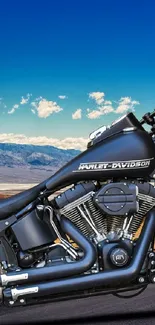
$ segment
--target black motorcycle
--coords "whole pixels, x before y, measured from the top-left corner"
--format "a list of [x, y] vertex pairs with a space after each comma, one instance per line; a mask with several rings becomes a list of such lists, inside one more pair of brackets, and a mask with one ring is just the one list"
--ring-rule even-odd
[[[68, 163], [47, 180], [32, 188], [9, 198], [0, 200], [0, 297], [1, 303], [10, 306], [15, 306], [74, 298], [100, 294], [113, 294], [123, 298], [122, 292], [128, 292], [132, 290], [138, 294], [144, 290], [149, 283], [155, 283], [155, 251], [154, 247], [155, 231], [155, 189], [153, 180], [155, 167], [155, 145], [154, 141], [155, 127], [155, 112], [145, 114], [140, 122], [133, 113], [129, 113], [113, 123], [108, 127], [102, 127], [91, 134], [87, 149]], [[143, 124], [150, 125], [150, 130], [146, 131]], [[62, 194], [56, 195], [59, 190]], [[128, 293], [128, 297], [134, 295]]]

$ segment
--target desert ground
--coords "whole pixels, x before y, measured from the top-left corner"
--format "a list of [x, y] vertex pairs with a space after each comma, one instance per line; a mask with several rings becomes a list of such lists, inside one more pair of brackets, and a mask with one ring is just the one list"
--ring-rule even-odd
[[25, 184], [19, 183], [20, 184], [16, 183], [0, 183], [0, 198], [3, 198], [11, 196], [16, 194], [33, 187], [36, 185], [38, 184], [36, 183], [29, 183]]

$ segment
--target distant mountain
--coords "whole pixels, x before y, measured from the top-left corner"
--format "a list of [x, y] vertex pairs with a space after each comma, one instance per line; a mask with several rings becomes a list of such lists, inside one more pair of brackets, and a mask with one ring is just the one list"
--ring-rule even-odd
[[26, 182], [38, 182], [43, 180], [47, 178], [55, 172], [69, 161], [79, 154], [81, 154], [79, 150], [70, 149], [66, 150], [61, 149], [51, 146], [27, 145], [4, 143], [0, 143], [0, 182], [4, 182], [13, 181], [22, 182], [26, 175]]

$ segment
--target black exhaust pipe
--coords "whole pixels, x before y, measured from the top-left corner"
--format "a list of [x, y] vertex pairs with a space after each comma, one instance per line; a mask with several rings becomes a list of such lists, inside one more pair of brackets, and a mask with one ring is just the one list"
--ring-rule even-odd
[[3, 291], [4, 299], [5, 301], [12, 300], [17, 301], [18, 297], [23, 298], [31, 298], [45, 296], [49, 296], [57, 294], [70, 293], [70, 292], [98, 288], [104, 289], [120, 287], [124, 285], [126, 286], [137, 278], [141, 270], [147, 253], [155, 232], [155, 210], [151, 210], [148, 214], [135, 250], [132, 262], [128, 267], [111, 271], [105, 272], [101, 272], [97, 274], [88, 275], [65, 279], [55, 281], [36, 284], [32, 286], [18, 286], [18, 288], [13, 289], [7, 288]]
[[74, 224], [65, 217], [61, 217], [60, 221], [61, 223], [61, 227], [65, 234], [68, 234], [70, 238], [74, 240], [84, 252], [84, 256], [78, 261], [59, 265], [49, 266], [38, 268], [25, 269], [21, 271], [15, 272], [9, 272], [0, 276], [0, 286], [5, 286], [10, 285], [34, 283], [44, 281], [72, 276], [84, 273], [91, 268], [94, 264], [97, 258], [95, 246], [74, 226]]

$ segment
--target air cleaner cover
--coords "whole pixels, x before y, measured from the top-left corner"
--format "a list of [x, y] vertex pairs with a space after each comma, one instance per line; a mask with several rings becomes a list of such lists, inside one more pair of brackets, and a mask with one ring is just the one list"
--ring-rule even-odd
[[94, 197], [94, 202], [97, 207], [103, 212], [109, 215], [122, 215], [132, 214], [138, 211], [139, 209], [138, 191], [138, 187], [134, 184], [130, 183], [126, 184], [127, 183], [111, 183], [102, 187], [97, 193]]

